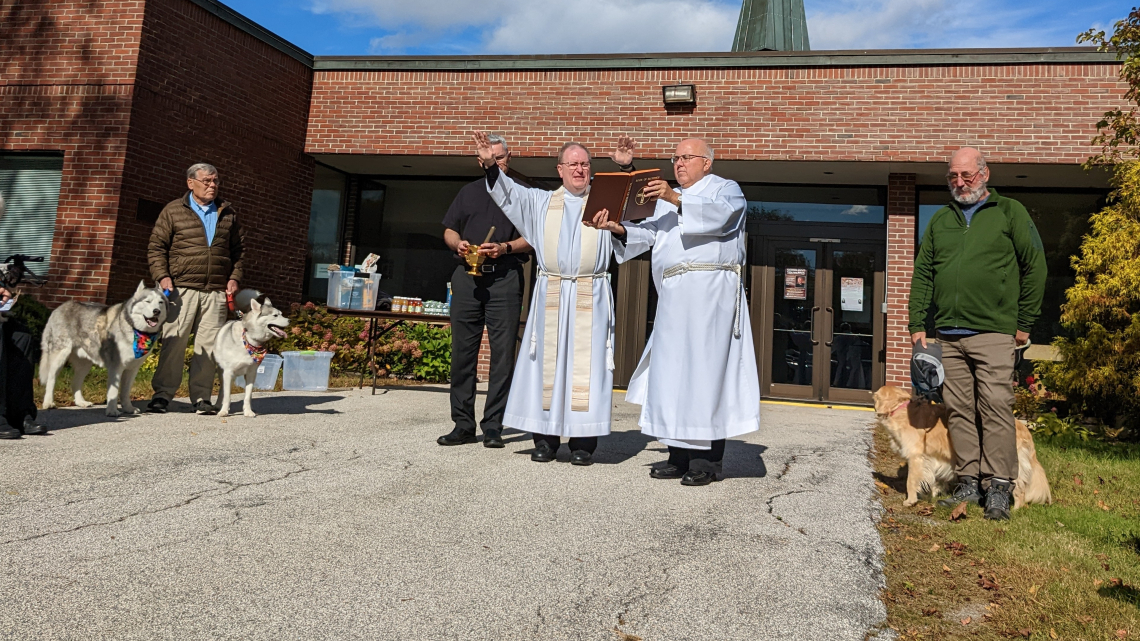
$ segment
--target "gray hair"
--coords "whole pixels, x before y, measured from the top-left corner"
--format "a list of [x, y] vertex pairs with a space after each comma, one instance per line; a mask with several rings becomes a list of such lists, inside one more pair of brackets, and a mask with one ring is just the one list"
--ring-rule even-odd
[[496, 144], [501, 144], [504, 152], [508, 152], [509, 148], [508, 144], [505, 138], [501, 135], [492, 133], [487, 135], [487, 140], [492, 146]]
[[562, 163], [565, 152], [570, 149], [576, 147], [580, 148], [586, 152], [588, 159], [592, 160], [592, 155], [586, 146], [580, 143], [573, 141], [563, 144], [557, 156], [557, 161], [560, 165]]
[[218, 175], [217, 169], [213, 165], [206, 163], [197, 163], [189, 167], [186, 175], [187, 179], [197, 179], [199, 171], [204, 171], [207, 176], [212, 175]]

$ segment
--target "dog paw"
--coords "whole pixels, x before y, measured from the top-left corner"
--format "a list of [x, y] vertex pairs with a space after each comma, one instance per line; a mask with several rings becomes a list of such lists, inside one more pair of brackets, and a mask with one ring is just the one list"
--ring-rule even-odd
[[85, 400], [80, 399], [75, 401], [75, 406], [82, 408], [92, 407], [93, 403]]
[[125, 405], [121, 407], [121, 412], [130, 415], [135, 415], [140, 414], [143, 412], [138, 408], [131, 405]]
[[913, 499], [910, 499], [904, 500], [903, 505], [907, 507], [910, 507], [916, 504], [917, 504], [918, 500], [917, 498]]
[[245, 417], [247, 417], [252, 418], [257, 416], [258, 415], [254, 412], [250, 410], [246, 410], [242, 412]]
[[108, 407], [105, 412], [105, 415], [109, 417], [117, 417], [121, 416], [121, 412], [115, 408]]
[[222, 409], [217, 412], [217, 416], [222, 417], [227, 417], [231, 414], [230, 413], [228, 409]]

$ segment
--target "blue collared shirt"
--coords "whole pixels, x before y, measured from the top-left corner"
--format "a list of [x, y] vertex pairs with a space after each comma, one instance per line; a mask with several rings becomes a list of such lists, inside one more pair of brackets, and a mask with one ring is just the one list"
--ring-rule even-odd
[[200, 218], [204, 226], [208, 245], [212, 245], [216, 229], [218, 218], [218, 210], [215, 202], [211, 202], [203, 208], [196, 200], [191, 192], [188, 198], [192, 209]]

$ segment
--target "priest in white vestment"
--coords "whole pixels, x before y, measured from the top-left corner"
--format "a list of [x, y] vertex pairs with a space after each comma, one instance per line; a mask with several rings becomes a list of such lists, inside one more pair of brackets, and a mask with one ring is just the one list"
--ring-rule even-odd
[[750, 322], [742, 282], [746, 253], [745, 226], [747, 202], [737, 183], [712, 174], [713, 152], [702, 139], [682, 140], [672, 158], [679, 189], [673, 190], [664, 180], [647, 184], [646, 195], [659, 198], [653, 217], [639, 223], [610, 223], [600, 213], [591, 225], [611, 233], [619, 264], [652, 249], [652, 275], [659, 295], [654, 327], [627, 391], [626, 400], [642, 406], [639, 422], [643, 432], [669, 446], [669, 462], [650, 471], [653, 478], [680, 479], [683, 485], [708, 485], [720, 475], [726, 439], [759, 430], [760, 390]]
[[[542, 463], [554, 460], [562, 437], [569, 438], [570, 462], [576, 465], [591, 465], [599, 437], [610, 433], [612, 403], [613, 295], [607, 272], [613, 251], [609, 233], [582, 225], [583, 210], [589, 192], [591, 155], [582, 144], [568, 142], [559, 152], [557, 169], [564, 185], [554, 192], [522, 186], [498, 170], [484, 132], [474, 134], [480, 161], [487, 173], [487, 184], [491, 197], [534, 250], [539, 271], [502, 424], [532, 433], [535, 445], [531, 459]], [[614, 155], [614, 161], [632, 160], [632, 143], [623, 136]]]

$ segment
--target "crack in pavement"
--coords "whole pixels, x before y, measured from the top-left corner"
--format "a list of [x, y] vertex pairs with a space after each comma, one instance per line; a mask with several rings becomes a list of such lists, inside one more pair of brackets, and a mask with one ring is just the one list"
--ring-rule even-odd
[[295, 462], [283, 461], [274, 457], [278, 462], [296, 465], [297, 469], [289, 471], [280, 476], [261, 481], [244, 483], [237, 483], [221, 479], [208, 479], [214, 482], [229, 486], [221, 492], [218, 488], [207, 489], [193, 494], [185, 500], [159, 508], [142, 510], [128, 514], [109, 520], [83, 524], [70, 528], [46, 532], [26, 537], [2, 541], [0, 545], [7, 545], [32, 541], [59, 534], [67, 534], [90, 528], [118, 524], [135, 517], [156, 514], [187, 506], [204, 497], [218, 497], [227, 495], [242, 488], [262, 485], [287, 479], [297, 474], [313, 470]]

